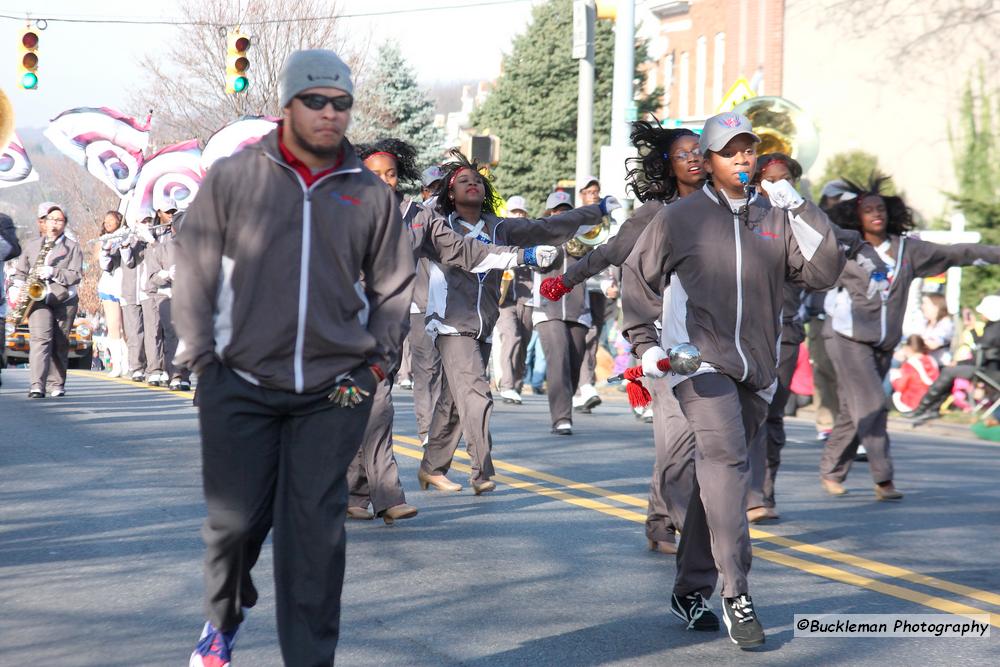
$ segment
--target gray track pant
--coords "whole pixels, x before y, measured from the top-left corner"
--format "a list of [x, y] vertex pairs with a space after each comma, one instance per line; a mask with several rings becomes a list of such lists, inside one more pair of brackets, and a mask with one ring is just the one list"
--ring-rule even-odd
[[814, 392], [813, 403], [816, 408], [816, 429], [831, 429], [838, 413], [839, 398], [837, 388], [837, 378], [827, 347], [823, 331], [825, 320], [814, 319], [807, 325], [807, 337], [808, 347], [812, 364]]
[[410, 345], [414, 409], [419, 439], [423, 440], [428, 434], [435, 406], [438, 402], [441, 395], [442, 372], [440, 356], [432, 338], [427, 333], [425, 327], [425, 315], [421, 313], [411, 313], [408, 338]]
[[[272, 390], [250, 384], [223, 365], [215, 362], [200, 373], [197, 400], [202, 446], [202, 468], [207, 517], [201, 532], [206, 546], [205, 565], [206, 609], [211, 624], [224, 632], [233, 629], [242, 619], [241, 607], [253, 607], [259, 598], [250, 574], [269, 531], [273, 531], [273, 552], [278, 636], [284, 665], [333, 665], [339, 634], [340, 600], [345, 568], [346, 537], [344, 528], [348, 496], [347, 467], [360, 446], [372, 402], [370, 398], [355, 408], [336, 408], [324, 392], [303, 394]], [[366, 371], [355, 374], [366, 390], [375, 392], [375, 377]]]
[[68, 305], [35, 305], [28, 317], [29, 333], [29, 363], [31, 383], [31, 390], [51, 393], [56, 390], [64, 390], [67, 372], [69, 348], [69, 337], [79, 304], [75, 301]]
[[732, 597], [749, 592], [747, 576], [751, 565], [751, 549], [745, 505], [750, 482], [749, 446], [766, 417], [767, 402], [729, 377], [717, 372], [692, 377], [675, 387], [675, 395], [695, 435], [695, 484], [685, 517], [673, 516], [674, 521], [683, 521], [682, 536], [677, 555], [677, 573], [674, 588], [675, 594], [684, 595], [696, 591], [709, 598], [717, 585], [719, 573], [723, 578], [722, 597]]
[[138, 371], [145, 372], [144, 332], [142, 307], [138, 304], [122, 304], [125, 337], [128, 350], [129, 375]]
[[695, 466], [694, 459], [695, 437], [666, 379], [647, 379], [642, 381], [650, 389], [653, 399], [653, 427], [655, 450], [655, 460], [649, 492], [647, 515], [645, 526], [647, 538], [659, 542], [673, 542], [679, 523], [675, 523], [672, 517], [684, 517], [694, 488]]
[[774, 490], [776, 476], [781, 460], [781, 451], [786, 441], [784, 425], [784, 409], [790, 394], [790, 383], [796, 367], [800, 345], [783, 343], [780, 347], [780, 354], [778, 370], [778, 386], [767, 413], [765, 428], [760, 429], [751, 447], [751, 488], [748, 495], [747, 508], [766, 507], [775, 507]]
[[435, 343], [440, 354], [443, 373], [441, 395], [435, 406], [420, 468], [429, 474], [447, 474], [464, 431], [471, 462], [471, 481], [480, 483], [490, 479], [495, 473], [491, 457], [492, 442], [489, 426], [493, 408], [493, 402], [486, 370], [492, 346], [470, 336], [450, 335], [438, 335]]
[[500, 358], [501, 374], [499, 386], [500, 390], [512, 390], [522, 392], [525, 371], [526, 348], [533, 329], [532, 322], [533, 308], [528, 304], [521, 302], [500, 308], [497, 326], [501, 341], [501, 351]]
[[583, 324], [561, 320], [548, 320], [535, 325], [545, 354], [546, 365], [547, 397], [553, 426], [562, 421], [572, 422], [572, 398], [579, 384], [581, 367], [585, 350], [585, 340], [588, 330]]
[[825, 445], [820, 465], [820, 474], [825, 479], [842, 482], [846, 479], [859, 444], [865, 447], [872, 476], [876, 484], [894, 479], [887, 425], [888, 410], [883, 380], [891, 365], [892, 353], [875, 349], [869, 345], [851, 341], [833, 332], [829, 324], [825, 332], [827, 349], [837, 371], [839, 410], [833, 429]]
[[361, 446], [348, 469], [349, 506], [367, 508], [370, 503], [375, 514], [379, 517], [386, 509], [406, 503], [393, 450], [392, 432], [394, 417], [394, 409], [391, 393], [391, 379], [386, 379], [380, 383], [374, 394], [370, 416]]

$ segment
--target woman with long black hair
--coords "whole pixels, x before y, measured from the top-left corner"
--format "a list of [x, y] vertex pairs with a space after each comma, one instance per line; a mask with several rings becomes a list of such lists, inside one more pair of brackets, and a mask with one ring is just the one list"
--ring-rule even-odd
[[[431, 264], [426, 318], [427, 328], [441, 356], [444, 373], [443, 388], [434, 412], [419, 474], [421, 486], [456, 492], [462, 488], [445, 477], [464, 431], [471, 460], [471, 484], [476, 495], [494, 490], [491, 437], [489, 427], [493, 404], [486, 372], [492, 341], [492, 332], [499, 316], [500, 275], [496, 273], [476, 273], [448, 267], [435, 262]], [[452, 160], [443, 166], [444, 176], [437, 192], [437, 212], [446, 217], [446, 224], [457, 233], [490, 244], [504, 243], [522, 247], [543, 243], [557, 245], [594, 226], [611, 210], [620, 206], [614, 197], [606, 197], [597, 205], [586, 206], [541, 220], [497, 217], [495, 207], [499, 201], [488, 178], [459, 152], [452, 151]], [[525, 254], [536, 254], [529, 248]]]
[[859, 445], [865, 446], [878, 500], [899, 500], [903, 496], [895, 487], [887, 425], [888, 409], [882, 382], [890, 367], [893, 351], [900, 340], [909, 287], [914, 278], [938, 275], [953, 266], [1000, 263], [1000, 247], [975, 244], [941, 245], [920, 240], [907, 234], [915, 227], [911, 212], [902, 198], [881, 192], [889, 177], [874, 175], [867, 185], [846, 182], [848, 192], [856, 196], [835, 206], [829, 212], [832, 220], [844, 228], [858, 231], [876, 250], [885, 266], [875, 290], [869, 287], [869, 272], [855, 260], [849, 261], [834, 290], [826, 296], [827, 317], [823, 334], [837, 374], [839, 413], [820, 462], [821, 484], [830, 495], [841, 496], [848, 493], [843, 486]]
[[[633, 123], [630, 139], [639, 156], [627, 160], [627, 188], [643, 203], [610, 240], [578, 260], [561, 275], [549, 282], [541, 293], [547, 297], [556, 299], [610, 266], [622, 266], [646, 226], [665, 205], [699, 190], [704, 180], [703, 161], [697, 134], [687, 129], [664, 129], [654, 117], [653, 122], [641, 121]], [[676, 514], [681, 506], [686, 506], [693, 486], [693, 466], [694, 436], [665, 380], [661, 378], [650, 381], [653, 404], [653, 421], [655, 460], [649, 492], [646, 525], [647, 542], [650, 549], [665, 554], [676, 554], [676, 525], [671, 519], [671, 506]]]
[[[475, 239], [464, 238], [450, 230], [441, 219], [417, 203], [402, 197], [398, 190], [400, 183], [416, 182], [420, 176], [415, 163], [416, 151], [412, 146], [398, 139], [389, 138], [370, 144], [359, 145], [355, 149], [365, 166], [379, 177], [398, 197], [404, 223], [409, 226], [416, 256], [470, 271], [505, 270], [531, 258], [555, 249], [532, 248], [530, 253], [516, 248], [485, 244]], [[348, 516], [355, 519], [371, 519], [377, 515], [387, 524], [417, 515], [417, 508], [406, 503], [392, 448], [392, 430], [394, 415], [391, 393], [396, 369], [387, 369], [387, 376], [377, 387], [370, 416], [361, 447], [348, 472], [350, 495], [348, 506]], [[367, 511], [370, 502], [373, 512]]]

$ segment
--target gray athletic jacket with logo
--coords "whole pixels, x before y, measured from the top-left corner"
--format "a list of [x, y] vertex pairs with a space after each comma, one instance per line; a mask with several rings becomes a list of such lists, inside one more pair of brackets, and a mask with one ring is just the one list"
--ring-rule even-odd
[[[901, 339], [909, 286], [915, 278], [936, 276], [953, 266], [1000, 264], [1000, 247], [975, 244], [944, 245], [923, 241], [913, 236], [889, 235], [890, 255], [896, 258], [896, 265], [890, 281], [883, 282], [883, 289], [869, 289], [868, 268], [854, 260], [848, 262], [835, 288], [827, 294], [824, 304], [833, 329], [837, 333], [856, 342], [865, 343], [882, 350], [893, 350]], [[879, 270], [886, 271], [882, 263]]]
[[[708, 184], [702, 190], [663, 207], [643, 233], [623, 267], [623, 328], [638, 357], [655, 344], [667, 349], [684, 341], [697, 345], [705, 359], [699, 372], [722, 372], [770, 400], [775, 386], [785, 281], [816, 289], [826, 289], [835, 283], [846, 261], [827, 216], [808, 201], [791, 213], [772, 207], [764, 197], [755, 196], [735, 214], [725, 199]], [[672, 386], [685, 378], [670, 375]], [[654, 323], [662, 322], [662, 336]]]
[[[425, 317], [429, 335], [467, 335], [489, 343], [499, 315], [499, 292], [501, 272], [473, 273], [431, 262], [430, 267], [428, 300]], [[477, 236], [484, 242], [525, 247], [542, 244], [559, 245], [599, 223], [602, 216], [600, 205], [590, 205], [539, 220], [520, 218], [501, 218], [490, 215], [482, 215], [483, 226]], [[471, 233], [453, 213], [445, 222], [456, 233], [467, 235]]]
[[326, 391], [341, 375], [360, 366], [377, 362], [384, 370], [394, 368], [407, 327], [414, 271], [413, 245], [409, 231], [403, 226], [395, 194], [362, 164], [345, 140], [342, 164], [307, 188], [301, 177], [281, 157], [276, 130], [257, 143], [212, 165], [176, 237], [176, 277], [173, 287], [175, 325], [180, 341], [176, 362], [198, 371], [216, 357], [247, 379], [265, 387], [297, 393]]

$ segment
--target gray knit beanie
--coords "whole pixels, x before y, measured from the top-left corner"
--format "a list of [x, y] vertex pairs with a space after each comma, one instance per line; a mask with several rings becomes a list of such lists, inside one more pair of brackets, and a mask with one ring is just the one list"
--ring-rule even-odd
[[353, 95], [353, 88], [350, 69], [338, 56], [335, 52], [329, 50], [315, 49], [296, 51], [290, 54], [286, 59], [280, 75], [279, 95], [282, 108], [287, 107], [295, 96], [307, 89], [319, 87], [333, 87]]

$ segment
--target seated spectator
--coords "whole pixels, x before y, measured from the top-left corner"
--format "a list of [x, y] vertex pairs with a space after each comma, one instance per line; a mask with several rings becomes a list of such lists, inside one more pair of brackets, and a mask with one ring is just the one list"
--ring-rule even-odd
[[915, 426], [938, 417], [940, 407], [948, 395], [956, 378], [972, 379], [978, 370], [1000, 374], [1000, 295], [989, 295], [983, 299], [976, 309], [987, 321], [981, 335], [974, 335], [976, 348], [976, 353], [973, 359], [959, 362], [955, 365], [943, 368], [938, 379], [934, 381], [910, 418]]
[[940, 373], [939, 367], [927, 344], [921, 336], [915, 334], [908, 337], [901, 350], [902, 362], [900, 368], [891, 370], [889, 374], [893, 391], [892, 395], [893, 405], [899, 412], [906, 413], [915, 410], [933, 382], [937, 379]]
[[926, 322], [922, 331], [918, 332], [923, 339], [932, 356], [939, 365], [944, 365], [951, 361], [950, 348], [954, 334], [954, 324], [948, 309], [945, 297], [940, 294], [924, 294], [921, 303], [921, 312]]

